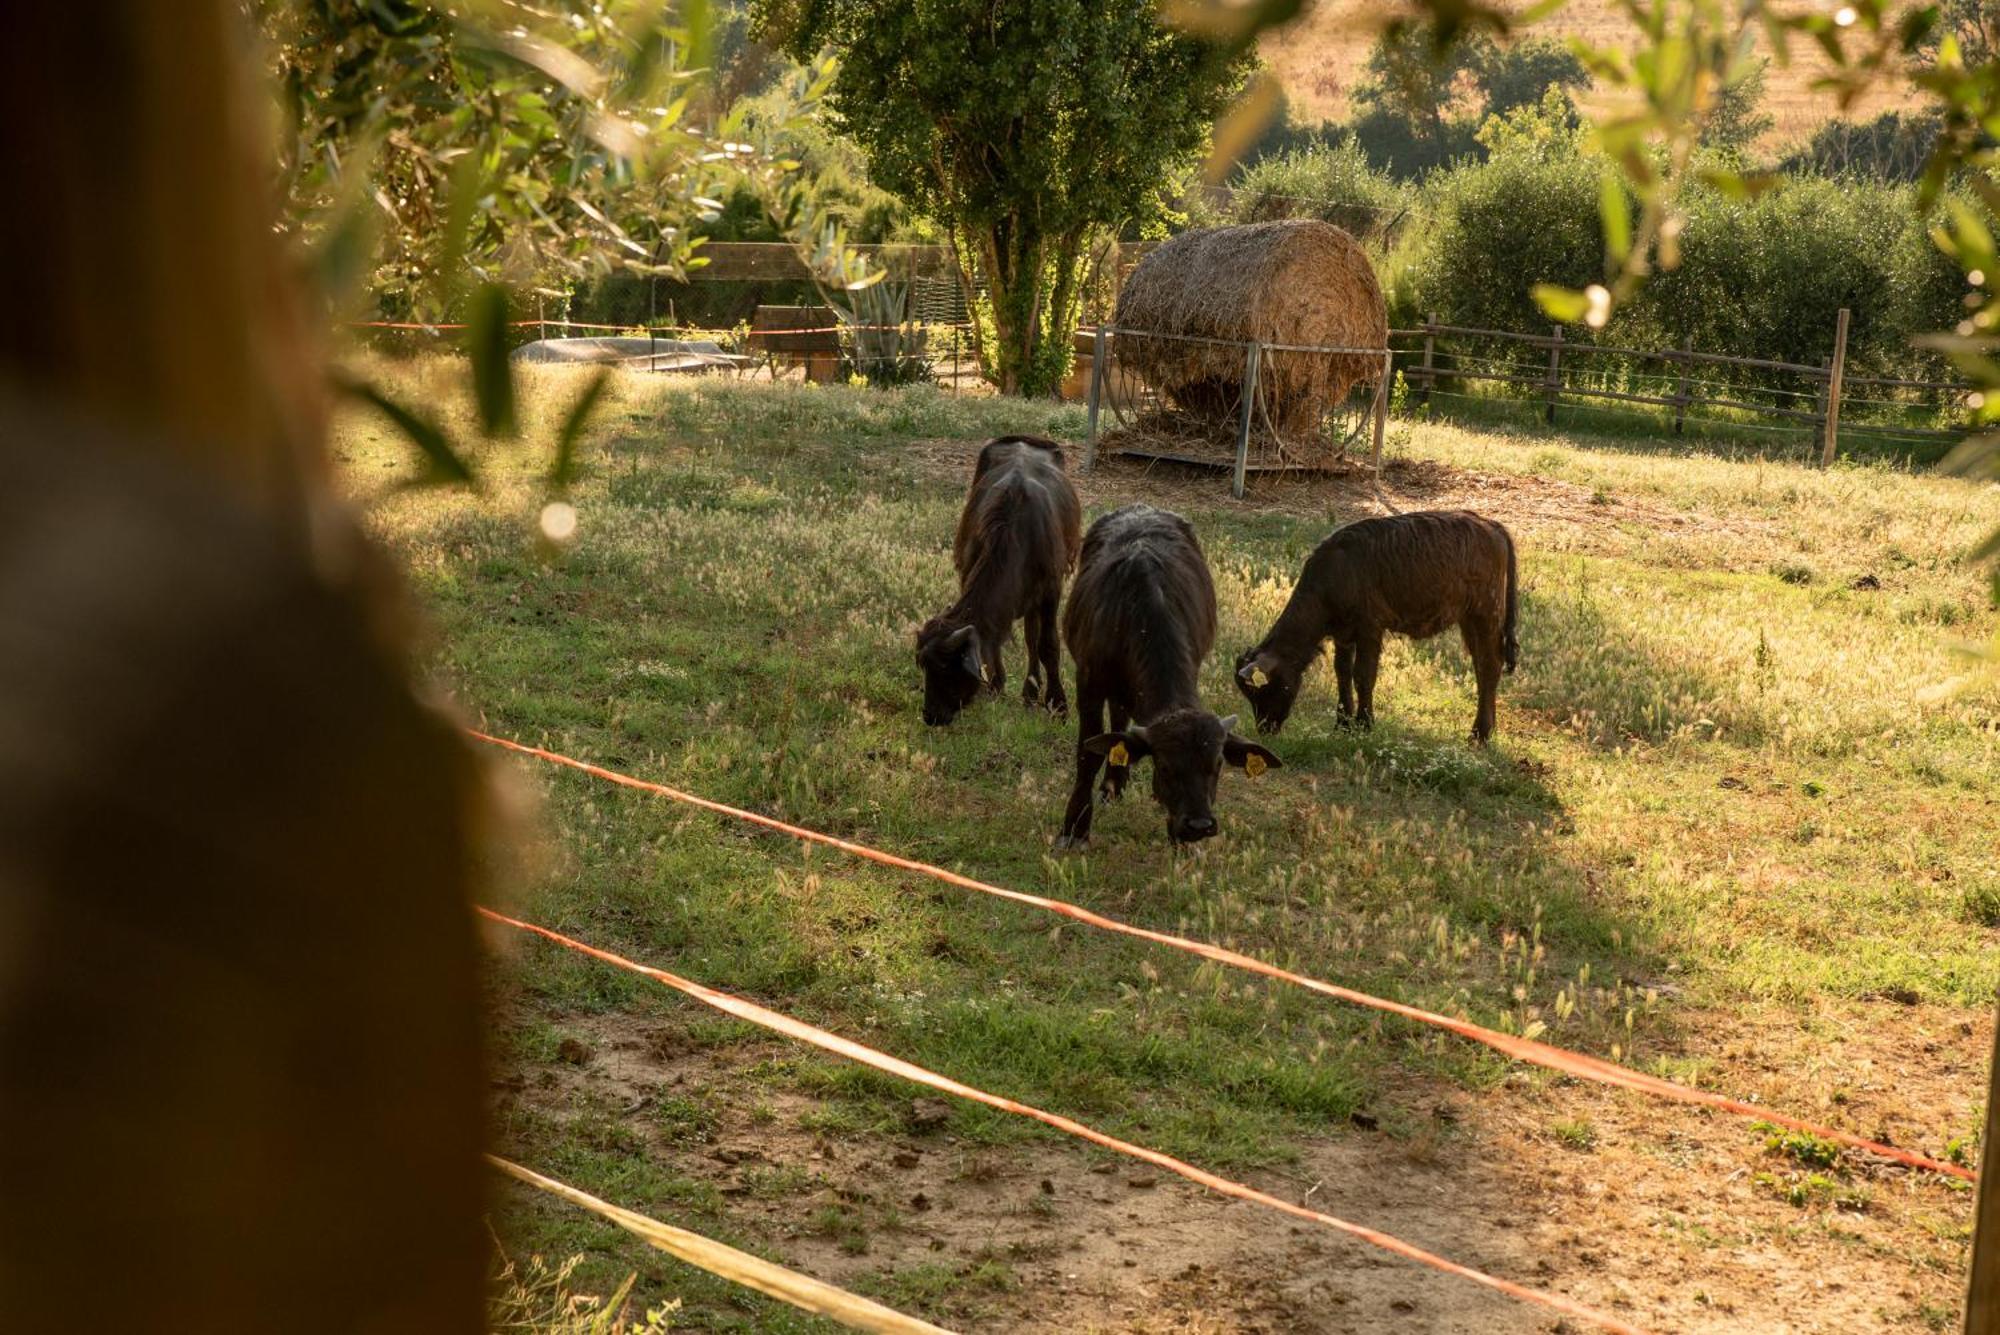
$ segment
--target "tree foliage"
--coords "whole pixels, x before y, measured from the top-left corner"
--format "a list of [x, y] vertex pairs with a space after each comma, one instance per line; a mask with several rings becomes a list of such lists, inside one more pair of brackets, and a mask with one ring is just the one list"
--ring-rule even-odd
[[1365, 75], [1355, 90], [1354, 136], [1373, 161], [1397, 175], [1410, 178], [1465, 158], [1483, 156], [1482, 127], [1495, 116], [1505, 117], [1520, 108], [1542, 108], [1547, 99], [1558, 99], [1566, 125], [1579, 122], [1571, 92], [1590, 86], [1590, 72], [1568, 47], [1544, 37], [1498, 43], [1481, 30], [1464, 30], [1456, 38], [1442, 43], [1435, 23], [1417, 22], [1385, 28], [1371, 49]]
[[1476, 74], [1485, 102], [1484, 110], [1487, 115], [1504, 115], [1515, 108], [1539, 105], [1551, 94], [1557, 94], [1571, 109], [1571, 122], [1576, 121], [1571, 90], [1587, 90], [1592, 82], [1590, 72], [1569, 46], [1549, 38], [1535, 37], [1502, 44], [1485, 41]]
[[1793, 149], [1778, 165], [1785, 175], [1805, 174], [1913, 184], [1924, 175], [1942, 124], [1936, 113], [1907, 113], [1890, 111], [1865, 122], [1833, 117], [1819, 124], [1805, 144]]
[[286, 131], [279, 165], [288, 219], [295, 231], [321, 243], [389, 309], [439, 315], [460, 275], [553, 287], [616, 262], [677, 273], [691, 257], [689, 222], [707, 207], [703, 192], [716, 144], [686, 123], [694, 82], [688, 62], [704, 49], [703, 8], [677, 18], [655, 0], [554, 0], [537, 27], [523, 27], [511, 8], [504, 23], [482, 24], [482, 8], [395, 0], [254, 0], [255, 14], [276, 62]]
[[1701, 147], [1743, 154], [1775, 126], [1775, 118], [1763, 110], [1768, 63], [1768, 59], [1746, 67], [1739, 75], [1718, 89], [1698, 137]]
[[1023, 0], [998, 21], [990, 5], [969, 0], [760, 0], [761, 28], [798, 59], [831, 47], [841, 61], [827, 101], [836, 123], [864, 148], [874, 181], [945, 226], [961, 259], [968, 292], [983, 278], [976, 343], [988, 376], [1007, 392], [1051, 392], [1066, 372], [1081, 296], [1095, 250], [1122, 228], [1160, 209], [1162, 185], [1195, 159], [1247, 71], [1247, 57], [1223, 42], [1164, 26], [1151, 0]]

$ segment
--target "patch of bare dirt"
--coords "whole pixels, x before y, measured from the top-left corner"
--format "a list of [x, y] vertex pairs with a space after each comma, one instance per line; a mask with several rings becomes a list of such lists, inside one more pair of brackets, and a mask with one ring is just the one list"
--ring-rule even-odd
[[[660, 1162], [719, 1188], [734, 1229], [767, 1242], [791, 1265], [839, 1283], [921, 1274], [944, 1286], [932, 1315], [963, 1330], [1175, 1333], [1577, 1331], [1578, 1323], [1400, 1259], [1335, 1231], [1222, 1197], [1154, 1168], [1066, 1142], [991, 1149], [955, 1141], [927, 1097], [914, 1092], [902, 1129], [886, 1137], [826, 1136], [805, 1127], [816, 1101], [755, 1072], [781, 1045], [691, 1050], [655, 1022], [579, 1016], [557, 1026], [575, 1043], [538, 1069], [507, 1072], [499, 1094], [559, 1120], [614, 1117]], [[1809, 1173], [1770, 1151], [1747, 1121], [1524, 1071], [1485, 1093], [1407, 1079], [1383, 1091], [1377, 1113], [1401, 1134], [1348, 1126], [1309, 1141], [1294, 1167], [1240, 1174], [1242, 1181], [1515, 1281], [1570, 1295], [1651, 1331], [1922, 1331], [1954, 1319], [1964, 1263], [1971, 1196], [1931, 1176], [1851, 1156], [1818, 1174], [1836, 1188], [1796, 1205], [1784, 1193]], [[1705, 1084], [1934, 1152], [1980, 1097], [1991, 1026], [1952, 1012], [1879, 1002], [1797, 1016], [1692, 1016], [1675, 1041], [1713, 1060]], [[690, 1099], [706, 1112], [696, 1128], [659, 1112]]]
[[[1141, 500], [1173, 508], [1210, 507], [1289, 515], [1335, 525], [1370, 516], [1420, 509], [1469, 508], [1508, 525], [1519, 537], [1562, 532], [1567, 547], [1589, 550], [1592, 534], [1639, 530], [1660, 533], [1747, 533], [1758, 521], [1694, 514], [1603, 493], [1562, 479], [1466, 469], [1435, 460], [1393, 455], [1384, 461], [1380, 483], [1363, 461], [1329, 472], [1253, 474], [1242, 502], [1230, 497], [1228, 472], [1185, 464], [1108, 453], [1100, 454], [1091, 473], [1081, 472], [1081, 447], [1069, 451], [1073, 478], [1085, 505], [1111, 507]], [[982, 441], [931, 440], [914, 443], [910, 449], [921, 471], [957, 486], [968, 484]]]

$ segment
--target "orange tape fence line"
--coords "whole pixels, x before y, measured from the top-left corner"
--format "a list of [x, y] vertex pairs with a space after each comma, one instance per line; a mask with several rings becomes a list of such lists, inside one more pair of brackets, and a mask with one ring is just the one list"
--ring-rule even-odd
[[1104, 930], [1152, 942], [1353, 1004], [1430, 1026], [1485, 1045], [1514, 1059], [1596, 1083], [1633, 1090], [1666, 1100], [1707, 1107], [1798, 1131], [1915, 1168], [1977, 1183], [1974, 1170], [1791, 1116], [1760, 1105], [1683, 1085], [1598, 1058], [1312, 978], [1222, 947], [1133, 925], [1069, 903], [989, 884], [927, 863], [905, 858], [536, 747], [469, 729], [472, 737], [498, 747], [842, 851], [887, 866], [915, 872], [958, 887], [1032, 906]]
[[1163, 1153], [1119, 1139], [1068, 1118], [983, 1091], [752, 1002], [592, 946], [551, 929], [481, 908], [482, 916], [666, 985], [726, 1014], [921, 1085], [1013, 1114], [1028, 1117], [1069, 1135], [1176, 1174], [1220, 1194], [1262, 1205], [1342, 1232], [1378, 1248], [1481, 1285], [1508, 1296], [1593, 1323], [1621, 1335], [1647, 1335], [1641, 1328], [1561, 1294], [1525, 1287], [1431, 1253], [1401, 1239], [1277, 1197], [1211, 1173]]
[[824, 1282], [696, 1234], [618, 1206], [490, 1153], [486, 1159], [502, 1172], [544, 1192], [592, 1212], [634, 1234], [669, 1255], [732, 1282], [763, 1293], [811, 1313], [831, 1318], [853, 1329], [888, 1335], [954, 1335], [949, 1330], [901, 1313]]

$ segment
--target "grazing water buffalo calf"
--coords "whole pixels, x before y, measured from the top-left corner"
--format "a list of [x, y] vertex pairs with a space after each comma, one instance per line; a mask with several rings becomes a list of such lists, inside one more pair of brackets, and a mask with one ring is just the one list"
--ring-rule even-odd
[[1458, 625], [1475, 669], [1479, 701], [1471, 738], [1482, 745], [1495, 729], [1495, 694], [1501, 672], [1513, 673], [1516, 663], [1517, 570], [1513, 541], [1501, 524], [1467, 511], [1429, 511], [1360, 520], [1335, 531], [1309, 556], [1289, 603], [1262, 642], [1237, 658], [1236, 683], [1252, 705], [1260, 732], [1276, 733], [1288, 717], [1305, 671], [1327, 639], [1334, 641], [1340, 718], [1368, 727], [1373, 721], [1373, 695], [1384, 634], [1391, 631], [1421, 640]]
[[[1177, 843], [1194, 842], [1216, 834], [1212, 803], [1223, 762], [1257, 773], [1280, 763], [1273, 753], [1232, 733], [1234, 717], [1219, 719], [1202, 706], [1197, 689], [1198, 669], [1214, 644], [1217, 608], [1212, 581], [1193, 529], [1178, 515], [1138, 503], [1107, 514], [1091, 525], [1064, 616], [1064, 635], [1076, 666], [1079, 718], [1076, 777], [1056, 846], [1070, 849], [1087, 844], [1093, 811], [1091, 787], [1099, 766], [1109, 760], [1102, 791], [1107, 800], [1120, 796], [1132, 764], [1151, 755], [1154, 797], [1166, 811], [1169, 838]], [[1110, 731], [1102, 731], [1104, 706], [1110, 706]]]
[[917, 660], [924, 677], [924, 721], [933, 725], [948, 724], [984, 686], [997, 695], [1005, 683], [1001, 651], [1017, 619], [1023, 620], [1029, 660], [1022, 699], [1060, 713], [1065, 709], [1055, 617], [1065, 577], [1076, 564], [1081, 523], [1081, 505], [1066, 475], [1063, 452], [1055, 442], [1030, 436], [994, 438], [982, 449], [954, 540], [953, 553], [962, 591], [955, 605], [923, 626], [917, 635]]

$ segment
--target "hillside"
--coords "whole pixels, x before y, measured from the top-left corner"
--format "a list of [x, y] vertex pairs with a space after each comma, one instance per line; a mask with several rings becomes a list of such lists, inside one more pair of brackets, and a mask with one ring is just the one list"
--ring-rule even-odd
[[[1368, 51], [1385, 7], [1360, 0], [1319, 0], [1293, 24], [1263, 38], [1262, 56], [1283, 80], [1294, 120], [1304, 122], [1345, 118], [1351, 89], [1362, 76]], [[1776, 119], [1767, 143], [1775, 147], [1804, 137], [1833, 111], [1829, 97], [1812, 89], [1811, 84], [1828, 66], [1822, 53], [1808, 43], [1796, 42], [1794, 61], [1783, 69], [1774, 62], [1767, 74], [1766, 110]], [[1562, 37], [1576, 36], [1603, 46], [1628, 41], [1630, 24], [1609, 0], [1572, 0], [1559, 14], [1526, 32]], [[1905, 105], [1915, 98], [1910, 89], [1878, 91], [1849, 113], [1864, 119]], [[1595, 111], [1610, 103], [1608, 98], [1583, 99]]]

